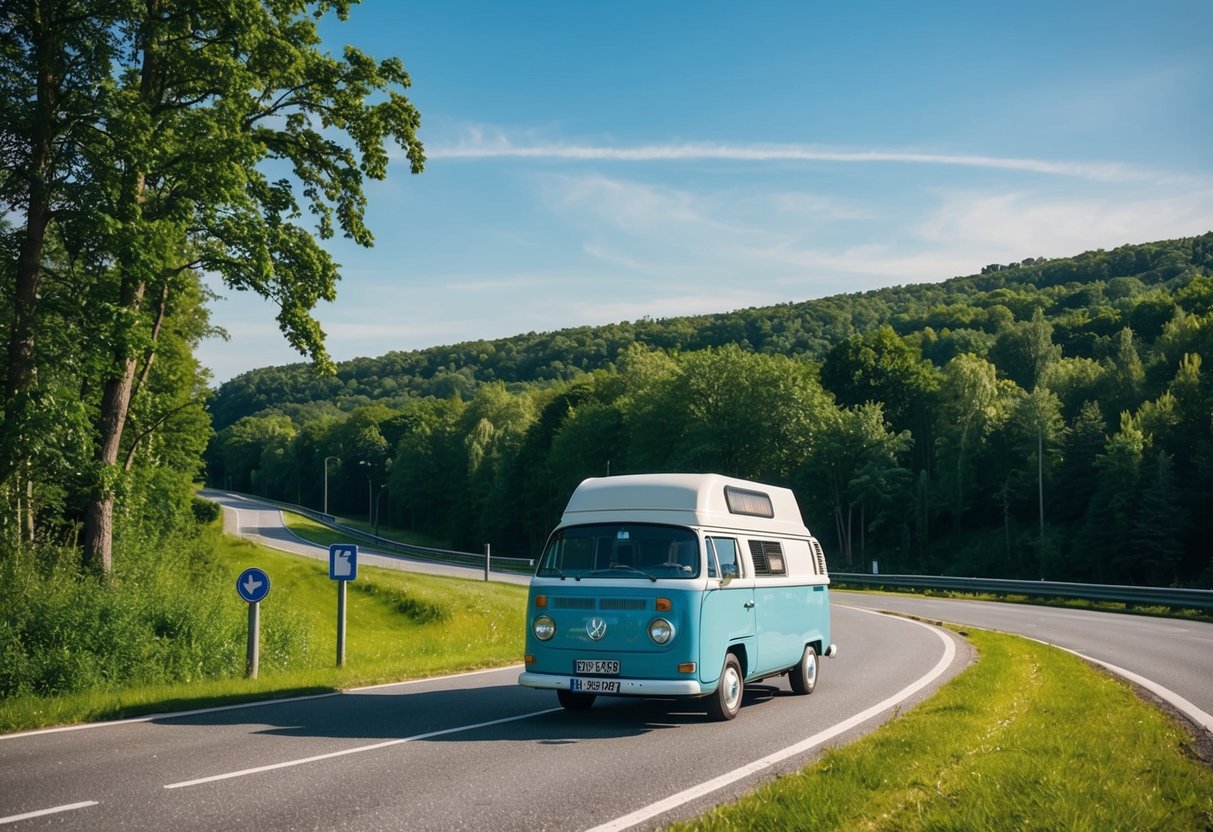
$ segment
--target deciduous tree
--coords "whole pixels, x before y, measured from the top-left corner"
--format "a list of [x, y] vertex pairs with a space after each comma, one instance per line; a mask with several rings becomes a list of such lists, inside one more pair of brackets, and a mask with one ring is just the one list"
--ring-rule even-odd
[[[387, 175], [389, 141], [400, 146], [414, 174], [424, 165], [417, 112], [403, 93], [411, 82], [399, 59], [376, 61], [352, 46], [337, 58], [322, 48], [316, 21], [330, 12], [343, 20], [352, 4], [346, 0], [158, 0], [100, 4], [110, 17], [93, 17], [87, 3], [12, 1], [13, 17], [21, 38], [3, 52], [4, 114], [33, 105], [34, 122], [18, 136], [26, 141], [4, 159], [27, 201], [21, 245], [23, 268], [18, 295], [36, 295], [39, 280], [51, 279], [38, 252], [53, 217], [95, 277], [91, 302], [109, 316], [96, 331], [98, 408], [91, 494], [84, 511], [84, 559], [109, 572], [115, 488], [131, 405], [144, 369], [155, 358], [161, 326], [187, 271], [216, 273], [232, 289], [259, 293], [278, 305], [277, 323], [290, 344], [323, 368], [330, 366], [321, 330], [310, 312], [320, 300], [333, 300], [339, 269], [319, 242], [339, 231], [362, 246], [374, 241], [364, 221], [364, 181]], [[14, 314], [5, 410], [17, 408], [33, 382], [26, 355], [37, 324], [26, 304]], [[54, 213], [56, 183], [70, 183], [77, 191], [72, 215]], [[69, 97], [55, 79], [75, 69], [81, 80], [70, 89], [94, 87], [105, 94]], [[40, 29], [50, 9], [76, 27], [63, 32]], [[47, 135], [62, 122], [73, 128], [70, 135]], [[305, 210], [316, 218], [313, 230], [299, 222]], [[38, 80], [22, 87], [20, 76]]]

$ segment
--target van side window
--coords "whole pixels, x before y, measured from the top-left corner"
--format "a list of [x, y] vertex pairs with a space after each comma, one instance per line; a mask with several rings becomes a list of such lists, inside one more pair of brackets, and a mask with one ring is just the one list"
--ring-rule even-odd
[[[711, 556], [709, 560], [709, 577], [727, 577], [738, 578], [742, 577], [742, 566], [738, 554], [736, 541], [730, 538], [709, 538], [707, 540]], [[719, 572], [715, 570], [719, 563]]]
[[750, 551], [755, 568], [755, 575], [786, 575], [785, 561], [781, 543], [777, 541], [749, 540]]

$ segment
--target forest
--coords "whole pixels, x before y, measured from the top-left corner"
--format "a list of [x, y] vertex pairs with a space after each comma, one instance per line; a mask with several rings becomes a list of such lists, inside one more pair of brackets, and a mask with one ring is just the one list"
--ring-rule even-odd
[[711, 471], [789, 486], [797, 493], [807, 523], [823, 541], [832, 570], [892, 572], [1213, 587], [1209, 540], [1213, 524], [1213, 381], [1202, 360], [1213, 355], [1213, 236], [1209, 235], [988, 266], [975, 275], [763, 308], [527, 334], [348, 361], [327, 375], [306, 364], [253, 370], [218, 387], [207, 404], [215, 433], [205, 454], [208, 484], [320, 508], [327, 480], [329, 512], [386, 521], [452, 547], [515, 554], [536, 554], [575, 485], [585, 477], [656, 471]]

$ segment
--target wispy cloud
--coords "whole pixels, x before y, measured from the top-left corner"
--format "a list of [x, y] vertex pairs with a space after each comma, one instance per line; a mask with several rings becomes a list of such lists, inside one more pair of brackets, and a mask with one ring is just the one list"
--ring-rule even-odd
[[920, 221], [911, 225], [912, 232], [925, 243], [955, 249], [963, 245], [976, 255], [980, 252], [992, 262], [1002, 258], [1021, 259], [1026, 256], [1068, 256], [1087, 249], [1206, 233], [1213, 228], [1213, 188], [1197, 188], [1191, 190], [1144, 194], [1120, 193], [1115, 196], [1070, 194], [1050, 197], [1030, 192], [940, 192], [938, 206]]
[[427, 156], [432, 159], [479, 159], [512, 158], [553, 160], [643, 162], [715, 160], [741, 162], [822, 162], [844, 164], [896, 164], [950, 166], [1027, 172], [1097, 181], [1131, 181], [1154, 180], [1166, 175], [1115, 162], [1056, 161], [1031, 158], [876, 149], [844, 150], [792, 144], [729, 144], [698, 142], [641, 145], [632, 148], [603, 145], [550, 143], [517, 144], [502, 135], [491, 137], [475, 131], [469, 138], [454, 144], [427, 147]]

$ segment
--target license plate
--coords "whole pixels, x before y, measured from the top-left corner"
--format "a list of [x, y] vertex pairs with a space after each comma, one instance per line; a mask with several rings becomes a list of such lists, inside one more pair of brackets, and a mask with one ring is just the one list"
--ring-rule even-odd
[[619, 693], [620, 689], [620, 682], [616, 680], [585, 678], [574, 677], [570, 679], [570, 688], [572, 691], [589, 693]]
[[575, 661], [574, 672], [578, 674], [617, 675], [620, 671], [620, 664], [619, 660], [587, 660], [579, 659]]

